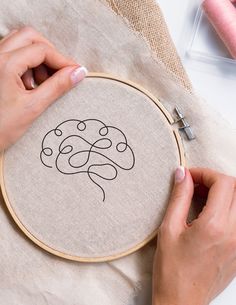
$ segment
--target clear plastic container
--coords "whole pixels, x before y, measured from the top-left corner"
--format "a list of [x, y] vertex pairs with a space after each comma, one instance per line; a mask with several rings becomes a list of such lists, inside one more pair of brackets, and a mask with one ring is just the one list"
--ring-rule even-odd
[[185, 64], [189, 65], [193, 68], [203, 70], [210, 73], [217, 73], [232, 78], [230, 77], [236, 78], [236, 60], [232, 58], [227, 49], [219, 37], [211, 24], [207, 18], [201, 6], [202, 1], [198, 0], [189, 0], [188, 12], [183, 32], [180, 40], [179, 47], [180, 55]]

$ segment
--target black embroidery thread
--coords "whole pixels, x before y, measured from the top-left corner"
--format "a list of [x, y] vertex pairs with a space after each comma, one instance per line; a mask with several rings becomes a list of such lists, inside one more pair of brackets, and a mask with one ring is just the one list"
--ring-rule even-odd
[[[74, 119], [70, 119], [62, 122], [54, 129], [47, 132], [42, 141], [41, 146], [40, 159], [44, 166], [50, 168], [54, 168], [44, 160], [56, 156], [54, 162], [53, 162], [57, 170], [61, 173], [66, 175], [81, 174], [87, 174], [90, 180], [101, 189], [103, 196], [103, 203], [106, 197], [105, 191], [101, 185], [93, 179], [97, 177], [107, 181], [115, 180], [118, 175], [118, 169], [126, 170], [127, 171], [132, 170], [135, 164], [135, 155], [128, 143], [125, 135], [119, 128], [104, 124], [101, 120], [95, 119], [88, 119], [82, 120]], [[122, 136], [122, 141], [120, 141], [115, 145], [116, 152], [120, 153], [129, 152], [129, 157], [132, 163], [128, 166], [123, 166], [113, 160], [100, 151], [107, 151], [115, 146], [112, 141], [109, 137], [109, 133], [112, 131], [118, 132], [119, 136]], [[97, 132], [100, 138], [92, 142], [88, 141], [82, 135], [87, 129], [89, 123], [94, 123], [102, 125]], [[45, 144], [53, 134], [57, 138], [64, 137], [62, 141], [61, 141], [57, 150], [53, 150], [52, 146]], [[73, 146], [65, 143], [73, 139], [81, 141], [86, 145], [90, 146], [89, 149], [77, 150]], [[63, 137], [63, 133], [63, 127], [69, 123], [75, 123], [76, 125], [77, 133], [70, 134]], [[101, 175], [93, 170], [94, 167], [100, 168], [109, 167], [113, 172], [113, 176], [109, 178]], [[65, 155], [69, 155], [67, 162], [70, 168], [76, 171], [66, 171], [60, 168], [60, 159]], [[73, 159], [77, 155], [87, 155], [85, 162], [79, 165], [73, 164]], [[88, 164], [90, 160], [93, 156], [99, 156], [106, 159], [106, 163], [100, 163]], [[82, 169], [87, 165], [87, 169]]]

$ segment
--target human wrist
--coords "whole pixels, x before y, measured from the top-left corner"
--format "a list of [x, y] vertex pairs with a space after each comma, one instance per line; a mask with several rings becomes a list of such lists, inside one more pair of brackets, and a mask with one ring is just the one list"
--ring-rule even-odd
[[184, 297], [180, 299], [175, 297], [169, 297], [157, 295], [154, 297], [153, 295], [152, 304], [153, 305], [209, 305], [209, 302], [207, 301], [201, 300], [199, 296], [193, 297], [195, 296]]
[[193, 301], [189, 301], [185, 303], [186, 302], [178, 302], [178, 301], [176, 302], [175, 300], [171, 301], [161, 301], [157, 300], [159, 301], [154, 301], [153, 300], [152, 305], [209, 305], [209, 303], [204, 303], [200, 302], [200, 303]]

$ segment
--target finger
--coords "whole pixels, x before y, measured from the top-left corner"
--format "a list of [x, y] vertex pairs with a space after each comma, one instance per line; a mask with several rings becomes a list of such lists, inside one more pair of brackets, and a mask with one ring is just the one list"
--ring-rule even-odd
[[46, 67], [44, 64], [39, 65], [38, 67], [34, 68], [34, 76], [35, 82], [39, 85], [45, 81], [45, 80], [49, 78], [49, 76], [50, 76]]
[[30, 93], [31, 95], [32, 104], [30, 106], [34, 113], [37, 118], [40, 114], [46, 110], [48, 106], [58, 98], [68, 91], [78, 83], [85, 78], [88, 70], [84, 67], [73, 66], [71, 67], [67, 67], [62, 69], [58, 71]]
[[186, 225], [186, 223], [191, 203], [194, 189], [194, 185], [189, 170], [181, 167], [176, 170], [175, 175], [175, 182], [174, 186], [169, 203], [163, 222], [169, 223], [173, 224], [178, 227], [181, 228]]
[[32, 28], [30, 27], [25, 27], [18, 30], [13, 30], [15, 31], [11, 32], [9, 36], [5, 37], [0, 46], [0, 51], [1, 53], [10, 51], [38, 42], [47, 43], [50, 47], [54, 48], [54, 45], [45, 38], [38, 32]]
[[74, 61], [70, 61], [55, 49], [51, 47], [44, 43], [36, 43], [29, 46], [24, 47], [13, 51], [9, 53], [5, 53], [8, 57], [8, 67], [11, 71], [8, 72], [17, 73], [20, 77], [30, 68], [34, 68], [38, 66], [43, 63], [52, 68], [57, 70], [65, 67], [69, 65], [74, 65]]
[[205, 215], [205, 214], [209, 216], [209, 214], [213, 215], [218, 214], [216, 215], [221, 215], [225, 214], [229, 210], [234, 192], [235, 182], [234, 178], [217, 172], [213, 170], [205, 168], [191, 168], [190, 171], [194, 182], [198, 184], [203, 185], [209, 189], [208, 194], [206, 205], [201, 215]]
[[25, 89], [30, 90], [31, 90], [37, 87], [36, 83], [35, 82], [33, 73], [32, 69], [27, 70], [23, 75], [22, 78], [23, 83], [25, 87]]

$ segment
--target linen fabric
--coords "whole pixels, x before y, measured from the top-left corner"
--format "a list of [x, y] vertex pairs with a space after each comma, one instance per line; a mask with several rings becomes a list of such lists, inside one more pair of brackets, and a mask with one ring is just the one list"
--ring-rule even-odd
[[[137, 31], [132, 30], [121, 16], [117, 16], [113, 11], [98, 0], [76, 1], [65, 0], [40, 2], [25, 0], [18, 1], [6, 0], [1, 2], [0, 21], [0, 33], [3, 37], [11, 29], [25, 25], [31, 25], [40, 31], [63, 52], [71, 56], [92, 71], [111, 73], [120, 77], [131, 80], [143, 86], [159, 98], [165, 107], [171, 114], [177, 104], [186, 116], [196, 135], [196, 141], [187, 142], [183, 134], [183, 142], [185, 149], [188, 166], [208, 166], [236, 176], [235, 154], [236, 150], [235, 137], [236, 133], [230, 125], [211, 109], [200, 98], [183, 88], [163, 62], [155, 51], [151, 50], [150, 45]], [[153, 253], [155, 249], [155, 242], [150, 244], [133, 254], [113, 262], [98, 264], [84, 264], [65, 261], [48, 254], [32, 244], [18, 229], [2, 204], [0, 215], [0, 272], [3, 279], [0, 284], [0, 300], [5, 305], [12, 304], [77, 304], [81, 305], [86, 304], [103, 305], [111, 303], [115, 305], [146, 304], [150, 303], [151, 291], [151, 274]]]
[[114, 11], [117, 14], [123, 17], [129, 27], [138, 32], [145, 40], [153, 51], [173, 76], [179, 84], [184, 86], [187, 90], [191, 91], [192, 87], [188, 77], [183, 67], [174, 45], [172, 41], [161, 11], [159, 6], [155, 0], [138, 0], [134, 1], [118, 0], [104, 0]]

